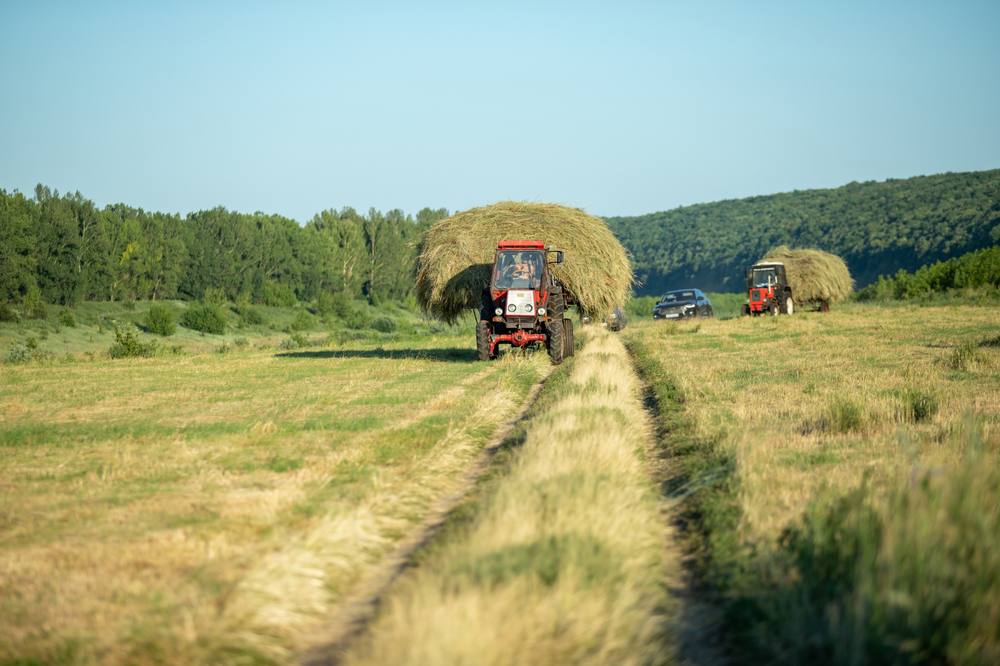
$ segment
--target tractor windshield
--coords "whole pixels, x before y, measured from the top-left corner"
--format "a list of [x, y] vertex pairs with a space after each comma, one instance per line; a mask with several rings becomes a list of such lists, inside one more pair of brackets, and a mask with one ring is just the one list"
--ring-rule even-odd
[[772, 267], [766, 268], [754, 268], [752, 271], [752, 286], [758, 288], [767, 288], [778, 282], [778, 279], [776, 269]]
[[526, 250], [505, 250], [498, 252], [493, 277], [493, 284], [495, 289], [539, 289], [544, 262], [543, 252]]

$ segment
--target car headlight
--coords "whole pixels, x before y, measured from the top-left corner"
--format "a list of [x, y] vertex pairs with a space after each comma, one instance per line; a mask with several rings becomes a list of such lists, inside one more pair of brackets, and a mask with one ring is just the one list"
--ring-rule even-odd
[[501, 316], [503, 313], [503, 309], [498, 307], [498, 308], [495, 309], [495, 313], [497, 316]]
[[540, 306], [537, 310], [537, 314], [543, 317], [546, 313], [546, 308]]

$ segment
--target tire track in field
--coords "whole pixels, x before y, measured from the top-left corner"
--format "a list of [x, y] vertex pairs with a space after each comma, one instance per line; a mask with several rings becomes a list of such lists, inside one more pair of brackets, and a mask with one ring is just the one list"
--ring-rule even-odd
[[355, 625], [304, 657], [305, 664], [436, 663], [662, 663], [674, 656], [673, 624], [677, 599], [664, 588], [676, 586], [680, 556], [665, 506], [649, 476], [648, 456], [654, 447], [651, 424], [641, 402], [641, 386], [632, 363], [618, 337], [599, 331], [592, 333], [543, 410], [526, 425], [526, 440], [509, 466], [489, 489], [468, 528], [459, 529], [386, 596], [387, 586], [407, 567], [407, 557], [434, 535], [445, 514], [403, 556], [393, 574], [374, 589]]
[[[459, 488], [438, 499], [420, 524], [382, 563], [349, 597], [342, 602], [336, 615], [324, 628], [312, 647], [301, 655], [300, 663], [309, 666], [337, 664], [354, 639], [364, 631], [376, 613], [383, 596], [392, 584], [409, 566], [415, 554], [433, 538], [453, 511], [472, 490], [489, 467], [492, 458], [533, 406], [547, 378], [547, 374], [532, 386], [520, 409], [502, 425], [463, 475]], [[490, 368], [459, 383], [455, 388], [473, 383]]]

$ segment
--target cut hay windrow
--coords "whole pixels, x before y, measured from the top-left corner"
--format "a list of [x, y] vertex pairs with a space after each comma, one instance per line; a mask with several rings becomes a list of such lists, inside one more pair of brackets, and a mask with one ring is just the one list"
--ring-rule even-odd
[[779, 246], [766, 254], [762, 261], [775, 261], [784, 263], [788, 282], [792, 289], [793, 298], [796, 303], [815, 301], [836, 302], [846, 299], [853, 292], [853, 280], [845, 262], [838, 256], [815, 249], [791, 249], [786, 246]]
[[468, 309], [478, 308], [482, 301], [482, 291], [488, 284], [497, 243], [502, 240], [540, 240], [553, 249], [564, 250], [564, 264], [552, 266], [553, 273], [576, 298], [580, 311], [599, 319], [625, 302], [633, 282], [632, 267], [625, 250], [603, 221], [580, 210], [559, 205], [507, 201], [458, 213], [433, 225], [423, 238], [417, 264], [417, 295], [423, 309], [439, 318], [452, 322]]

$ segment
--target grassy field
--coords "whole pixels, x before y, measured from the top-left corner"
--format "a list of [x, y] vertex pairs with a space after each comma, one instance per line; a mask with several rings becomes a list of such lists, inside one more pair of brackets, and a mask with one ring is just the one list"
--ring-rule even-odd
[[680, 570], [677, 551], [669, 549], [668, 530], [648, 464], [652, 448], [651, 428], [641, 400], [641, 388], [620, 339], [602, 330], [592, 329], [578, 355], [550, 379], [515, 445], [496, 466], [493, 479], [466, 508], [439, 543], [421, 559], [420, 566], [383, 601], [383, 611], [367, 636], [344, 661], [348, 664], [667, 664], [671, 658], [668, 634], [672, 612], [667, 586]]
[[849, 304], [830, 313], [678, 324], [653, 322], [630, 327], [626, 335], [645, 379], [653, 385], [661, 410], [660, 437], [684, 471], [668, 491], [685, 500], [685, 520], [699, 578], [726, 613], [722, 630], [735, 654], [764, 663], [859, 663], [912, 662], [995, 663], [1000, 657], [1000, 459], [1000, 313], [993, 307], [870, 307]]
[[[1000, 656], [1000, 311], [993, 307], [954, 303], [937, 306], [847, 304], [827, 314], [684, 322], [634, 321], [621, 335], [581, 328], [578, 355], [551, 374], [530, 412], [492, 459], [487, 475], [381, 601], [379, 614], [344, 657], [348, 663], [658, 663], [719, 660], [718, 645], [738, 660], [766, 663], [997, 662]], [[437, 501], [463, 487], [483, 448], [550, 368], [545, 352], [476, 364], [469, 326], [442, 327], [401, 306], [357, 306], [350, 319], [326, 317], [298, 308], [262, 308], [254, 324], [232, 307], [225, 310], [229, 332], [215, 336], [181, 328], [165, 339], [141, 331], [147, 305], [83, 304], [69, 317], [50, 307], [48, 319], [0, 324], [0, 346], [10, 357], [0, 369], [0, 663], [288, 663], [320, 643], [337, 613], [421, 527]], [[151, 358], [110, 358], [115, 327], [138, 325], [140, 341], [159, 341]], [[698, 619], [689, 627], [692, 602], [718, 609]]]
[[[432, 501], [451, 487], [498, 425], [547, 369], [544, 357], [509, 356], [495, 364], [476, 364], [468, 333], [366, 341], [289, 351], [277, 350], [263, 339], [225, 353], [169, 353], [146, 359], [85, 359], [85, 352], [0, 367], [0, 663], [207, 663], [286, 662], [355, 582], [419, 522]], [[193, 349], [214, 349], [222, 342], [214, 335]]]

